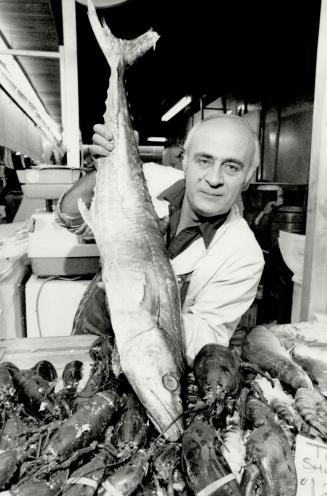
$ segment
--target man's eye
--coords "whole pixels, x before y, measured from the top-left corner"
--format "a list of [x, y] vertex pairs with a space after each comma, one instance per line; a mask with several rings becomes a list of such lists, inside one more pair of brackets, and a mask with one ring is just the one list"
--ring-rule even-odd
[[209, 159], [205, 158], [199, 158], [199, 163], [203, 165], [206, 165], [210, 163]]
[[224, 164], [224, 168], [228, 171], [226, 172], [234, 173], [238, 172], [240, 168], [239, 165], [231, 163], [228, 163]]

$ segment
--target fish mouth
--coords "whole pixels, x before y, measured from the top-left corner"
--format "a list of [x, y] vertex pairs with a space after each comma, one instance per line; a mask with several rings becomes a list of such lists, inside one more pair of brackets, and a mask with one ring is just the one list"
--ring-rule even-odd
[[179, 439], [183, 431], [183, 426], [182, 415], [183, 411], [180, 393], [180, 386], [178, 380], [178, 388], [173, 391], [169, 391], [164, 385], [161, 379], [156, 381], [153, 373], [152, 377], [139, 377], [135, 382], [135, 375], [129, 377], [129, 374], [125, 372], [126, 375], [141, 402], [145, 408], [148, 416], [158, 431], [171, 441], [175, 441]]
[[151, 404], [151, 409], [147, 408], [147, 412], [150, 419], [158, 431], [165, 437], [172, 441], [175, 441], [179, 439], [183, 431], [182, 412], [182, 407], [180, 403], [180, 409], [168, 407], [167, 403], [165, 403], [157, 393], [158, 392], [151, 391], [152, 395]]
[[169, 348], [164, 337], [159, 329], [152, 329], [151, 332], [136, 336], [125, 345], [119, 356], [122, 370], [145, 408], [149, 417], [157, 429], [168, 439], [177, 440], [180, 436], [183, 430], [181, 415], [183, 411], [182, 405], [180, 381], [181, 371], [174, 359], [174, 354]]

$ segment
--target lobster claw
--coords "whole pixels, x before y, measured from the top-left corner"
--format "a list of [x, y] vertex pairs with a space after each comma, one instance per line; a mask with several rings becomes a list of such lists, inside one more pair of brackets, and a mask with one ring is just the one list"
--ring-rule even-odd
[[224, 488], [228, 485], [230, 492], [234, 496], [242, 496], [241, 490], [235, 476], [231, 471], [230, 467], [220, 451], [217, 447], [218, 443], [215, 431], [207, 422], [196, 419], [192, 422], [184, 433], [182, 439], [182, 464], [187, 486], [195, 494], [199, 494], [203, 491], [209, 494], [215, 493], [217, 495], [226, 493], [219, 492], [219, 488]]
[[42, 360], [38, 362], [29, 370], [33, 371], [36, 376], [40, 376], [41, 377], [48, 382], [55, 382], [58, 376], [57, 377], [57, 372], [53, 364], [50, 362], [46, 360]]
[[241, 485], [241, 489], [243, 494], [255, 494], [255, 489], [258, 484], [260, 480], [260, 472], [259, 468], [255, 463], [251, 462], [252, 463], [248, 463], [244, 468], [244, 471], [242, 476]]

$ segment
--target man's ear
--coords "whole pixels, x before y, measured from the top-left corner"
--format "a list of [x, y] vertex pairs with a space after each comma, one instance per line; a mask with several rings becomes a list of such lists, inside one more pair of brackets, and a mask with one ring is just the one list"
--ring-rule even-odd
[[243, 186], [242, 191], [246, 191], [248, 188], [255, 173], [256, 169], [256, 167], [251, 167], [249, 170], [247, 175]]
[[183, 151], [182, 152], [181, 158], [182, 160], [182, 164], [184, 172], [185, 172], [187, 165], [187, 152]]

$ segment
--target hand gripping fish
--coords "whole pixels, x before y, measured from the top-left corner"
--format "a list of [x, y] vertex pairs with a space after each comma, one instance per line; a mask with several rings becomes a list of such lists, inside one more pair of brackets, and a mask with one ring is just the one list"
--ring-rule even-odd
[[[177, 283], [167, 254], [155, 211], [146, 184], [129, 114], [123, 80], [124, 68], [154, 46], [159, 36], [151, 30], [134, 40], [127, 41], [116, 38], [105, 24], [101, 26], [92, 2], [88, 0], [88, 13], [91, 25], [98, 42], [111, 68], [111, 73], [104, 117], [104, 123], [113, 138], [114, 147], [109, 156], [98, 160], [96, 184], [90, 211], [79, 199], [79, 208], [85, 220], [93, 231], [101, 257], [103, 281], [122, 369], [156, 427], [162, 432], [182, 413], [180, 382], [184, 364], [182, 344], [180, 301]], [[176, 440], [182, 432], [182, 423], [180, 419], [167, 430], [166, 437]]]

